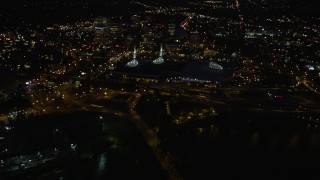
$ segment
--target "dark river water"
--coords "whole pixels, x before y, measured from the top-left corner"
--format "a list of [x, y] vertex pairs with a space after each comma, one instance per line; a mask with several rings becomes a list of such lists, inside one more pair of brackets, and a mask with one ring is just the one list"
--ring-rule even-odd
[[235, 112], [233, 113], [223, 114], [213, 120], [209, 123], [188, 124], [172, 128], [165, 133], [170, 134], [167, 147], [172, 154], [174, 161], [186, 179], [320, 179], [319, 163], [320, 157], [320, 135], [317, 123], [306, 119], [298, 118], [292, 114], [266, 113], [253, 113]]
[[[320, 134], [316, 120], [303, 119], [291, 114], [267, 113], [233, 112], [231, 113], [223, 113], [216, 117], [205, 122], [188, 123], [181, 125], [160, 128], [164, 144], [162, 148], [170, 153], [174, 164], [185, 180], [201, 179], [320, 179]], [[8, 146], [12, 148], [20, 148], [19, 154], [31, 154], [39, 151], [44, 152], [57, 147], [61, 152], [57, 159], [49, 167], [32, 169], [14, 174], [9, 176], [5, 173], [0, 174], [1, 179], [91, 179], [143, 179], [148, 180], [152, 179], [163, 180], [168, 179], [166, 173], [162, 168], [140, 133], [129, 119], [121, 118], [106, 114], [82, 112], [80, 113], [50, 115], [42, 117], [38, 117], [17, 129], [15, 137]], [[70, 151], [70, 144], [77, 144], [76, 152]], [[55, 132], [59, 132], [54, 129], [61, 131], [59, 139]], [[7, 156], [14, 156], [16, 152]], [[6, 159], [5, 155], [0, 157]], [[308, 115], [298, 115], [302, 117]]]

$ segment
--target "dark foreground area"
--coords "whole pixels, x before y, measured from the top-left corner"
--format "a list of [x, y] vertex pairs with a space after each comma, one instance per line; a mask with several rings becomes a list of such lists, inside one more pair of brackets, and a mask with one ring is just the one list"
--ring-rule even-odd
[[16, 124], [13, 130], [6, 133], [3, 140], [0, 159], [1, 158], [0, 179], [105, 179], [123, 179], [127, 178], [140, 179], [167, 179], [166, 174], [157, 161], [141, 135], [129, 119], [120, 119], [112, 115], [92, 112], [75, 112], [77, 113], [57, 114], [53, 114], [36, 117], [32, 117]]
[[197, 124], [193, 123], [176, 126], [165, 130], [164, 134], [169, 134], [166, 143], [166, 147], [172, 154], [173, 160], [186, 179], [190, 180], [195, 179], [255, 179], [302, 179], [320, 179], [319, 165], [320, 155], [320, 135], [317, 122], [315, 123], [305, 119], [296, 118], [290, 115], [286, 115], [267, 113], [240, 113], [234, 112], [234, 113], [213, 119], [214, 123], [201, 123]]
[[[175, 123], [174, 118], [166, 117], [165, 113], [158, 110], [165, 106], [165, 102], [157, 99], [153, 101], [149, 98], [143, 98], [138, 105], [138, 109], [145, 121], [150, 127], [159, 126], [160, 145], [162, 149], [170, 154], [170, 159], [181, 173], [185, 180], [206, 179], [262, 179], [293, 180], [291, 179], [311, 180], [320, 178], [319, 166], [320, 154], [320, 146], [319, 113], [309, 113], [307, 112], [293, 113], [283, 110], [267, 111], [269, 110], [257, 111], [250, 111], [250, 108], [238, 106], [233, 107], [225, 106], [214, 106], [219, 115], [198, 119], [196, 118], [187, 120], [180, 123]], [[172, 116], [182, 116], [187, 119], [186, 114], [192, 113], [196, 114], [204, 109], [210, 109], [212, 104], [205, 105], [188, 99], [182, 100], [175, 99], [170, 102], [171, 112]]]

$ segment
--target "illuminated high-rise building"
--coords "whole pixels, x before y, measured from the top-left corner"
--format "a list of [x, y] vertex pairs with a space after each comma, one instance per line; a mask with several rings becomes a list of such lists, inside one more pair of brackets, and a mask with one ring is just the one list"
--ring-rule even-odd
[[169, 34], [170, 36], [174, 36], [175, 34], [176, 28], [175, 24], [169, 24], [168, 29]]
[[94, 42], [96, 43], [105, 44], [109, 43], [110, 37], [110, 33], [109, 20], [105, 17], [96, 17], [94, 21], [94, 33], [95, 31]]
[[109, 19], [105, 17], [98, 17], [94, 19], [94, 26], [105, 26], [109, 25]]

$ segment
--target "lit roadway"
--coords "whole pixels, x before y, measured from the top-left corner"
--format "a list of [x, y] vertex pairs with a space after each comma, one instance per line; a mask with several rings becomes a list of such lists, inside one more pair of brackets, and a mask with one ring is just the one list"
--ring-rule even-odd
[[191, 19], [192, 19], [194, 15], [188, 15], [188, 16], [180, 25], [182, 28], [186, 30], [188, 28], [188, 24]]
[[298, 82], [298, 84], [302, 84], [310, 90], [317, 94], [320, 94], [319, 89], [319, 87], [318, 87], [312, 82], [303, 78], [296, 77], [296, 79]]
[[[307, 110], [303, 109], [295, 108], [288, 108], [278, 109], [273, 106], [267, 106], [260, 104], [252, 103], [245, 99], [235, 99], [231, 97], [220, 97], [210, 98], [210, 94], [212, 94], [212, 88], [208, 87], [202, 87], [200, 88], [191, 84], [187, 86], [181, 86], [181, 84], [172, 83], [168, 84], [167, 83], [163, 84], [158, 83], [157, 85], [149, 86], [148, 89], [156, 89], [163, 93], [166, 93], [170, 96], [175, 95], [188, 97], [197, 100], [205, 102], [209, 102], [214, 104], [231, 106], [235, 103], [237, 108], [239, 107], [252, 111], [277, 112], [297, 113], [304, 112], [319, 112], [320, 108], [316, 107]], [[55, 91], [61, 92], [64, 96], [63, 101], [84, 109], [88, 108], [88, 101], [93, 101], [99, 99], [110, 99], [118, 94], [124, 94], [129, 95], [134, 97], [139, 92], [128, 92], [124, 90], [117, 90], [98, 88], [91, 89], [89, 92], [83, 92], [83, 94], [78, 96], [81, 98], [75, 98], [74, 93], [71, 88], [71, 84], [61, 84], [53, 89], [51, 95]], [[41, 109], [42, 107], [46, 107], [46, 111], [48, 109], [50, 98], [42, 98], [47, 100], [40, 101], [41, 97], [34, 97], [32, 103], [37, 104], [36, 109]], [[303, 79], [303, 81], [299, 81], [307, 87], [318, 93], [313, 87], [307, 84], [311, 83]], [[42, 91], [34, 93], [34, 95], [46, 97], [49, 96], [47, 92]], [[233, 91], [234, 89], [225, 88], [225, 89], [220, 88], [224, 91]], [[274, 90], [278, 88], [263, 88], [263, 90]], [[55, 110], [62, 107], [55, 106]], [[142, 87], [148, 84], [141, 83]], [[236, 88], [240, 90], [244, 88]]]
[[[154, 89], [157, 89], [171, 96], [177, 95], [180, 96], [184, 96], [188, 98], [192, 98], [193, 100], [197, 100], [208, 103], [220, 105], [224, 105], [229, 107], [234, 108], [250, 111], [267, 112], [293, 113], [299, 113], [306, 112], [313, 113], [311, 112], [320, 113], [320, 106], [312, 106], [307, 109], [293, 106], [291, 107], [287, 107], [283, 105], [280, 110], [279, 105], [273, 105], [275, 106], [269, 105], [260, 104], [253, 102], [248, 101], [250, 100], [228, 97], [209, 97], [212, 93], [209, 88], [205, 88], [201, 89], [197, 87], [188, 86], [184, 87], [178, 84], [171, 84], [169, 85], [167, 84], [162, 86], [160, 85], [151, 87]], [[261, 90], [276, 90], [279, 88], [264, 88]], [[225, 88], [227, 89], [221, 88], [219, 89], [225, 91], [229, 90], [233, 91], [233, 89]], [[195, 94], [188, 94], [193, 92]]]
[[137, 94], [137, 95], [133, 97], [129, 105], [130, 109], [130, 114], [133, 119], [133, 121], [137, 127], [142, 133], [145, 138], [145, 139], [155, 155], [158, 160], [163, 168], [166, 170], [171, 180], [177, 180], [182, 179], [175, 168], [172, 160], [170, 155], [167, 153], [162, 151], [158, 146], [160, 141], [155, 130], [151, 129], [141, 118], [139, 114], [135, 111], [135, 107], [136, 103], [140, 100], [142, 92]]

